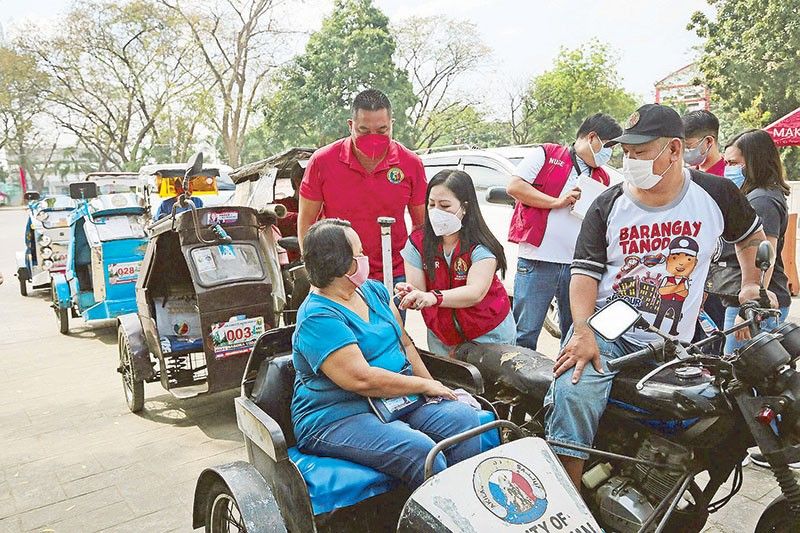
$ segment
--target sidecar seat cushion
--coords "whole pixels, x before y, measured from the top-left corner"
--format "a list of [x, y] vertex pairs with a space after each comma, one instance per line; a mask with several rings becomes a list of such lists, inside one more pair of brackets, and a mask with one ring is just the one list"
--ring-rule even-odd
[[[299, 470], [307, 485], [312, 506], [315, 515], [327, 513], [337, 509], [354, 505], [368, 498], [382, 494], [398, 487], [400, 481], [371, 468], [342, 459], [304, 454], [295, 447], [287, 449], [289, 457]], [[481, 435], [481, 453], [500, 445], [500, 437], [497, 429]], [[479, 411], [479, 424], [485, 424], [495, 419], [493, 413], [486, 411]]]

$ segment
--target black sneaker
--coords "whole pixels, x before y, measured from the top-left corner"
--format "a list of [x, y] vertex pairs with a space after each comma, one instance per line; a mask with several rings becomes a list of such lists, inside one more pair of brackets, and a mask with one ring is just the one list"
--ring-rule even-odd
[[[748, 453], [753, 464], [766, 468], [771, 468], [766, 458], [758, 451], [752, 451]], [[789, 468], [796, 470], [800, 470], [800, 462], [796, 462], [788, 464]]]

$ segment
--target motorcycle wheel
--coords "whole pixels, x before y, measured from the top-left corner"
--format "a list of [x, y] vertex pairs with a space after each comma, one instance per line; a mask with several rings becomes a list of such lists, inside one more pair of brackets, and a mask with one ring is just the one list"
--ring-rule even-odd
[[544, 326], [547, 332], [555, 338], [560, 340], [561, 336], [558, 304], [556, 299], [554, 298], [550, 303], [545, 317]]
[[118, 334], [118, 341], [120, 362], [120, 366], [119, 370], [121, 374], [123, 387], [127, 405], [132, 413], [137, 413], [143, 409], [144, 401], [144, 382], [141, 380], [135, 380], [129, 346], [122, 328], [120, 328]]
[[768, 507], [761, 516], [755, 529], [755, 533], [793, 533], [798, 531], [798, 526], [790, 510], [789, 502], [785, 499], [781, 499]]
[[20, 291], [21, 296], [25, 297], [29, 295], [28, 294], [27, 281], [21, 277], [18, 278], [19, 281]]
[[217, 481], [209, 491], [206, 506], [206, 516], [205, 531], [208, 533], [229, 533], [233, 532], [242, 533], [246, 533], [247, 529], [237, 503], [235, 499], [228, 488], [224, 483]]
[[55, 284], [51, 284], [51, 290], [52, 304], [59, 327], [59, 331], [61, 334], [68, 335], [69, 331], [69, 315], [70, 309], [63, 308], [58, 305], [58, 301]]

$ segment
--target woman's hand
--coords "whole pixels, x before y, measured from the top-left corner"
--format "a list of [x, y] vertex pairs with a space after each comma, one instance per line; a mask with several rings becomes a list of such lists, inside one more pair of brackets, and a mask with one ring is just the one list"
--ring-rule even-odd
[[394, 292], [396, 297], [402, 298], [411, 292], [418, 289], [411, 284], [406, 282], [400, 282], [395, 285]]
[[422, 309], [428, 307], [435, 306], [437, 302], [437, 298], [433, 293], [421, 291], [417, 289], [415, 289], [405, 295], [400, 303], [400, 309], [406, 310], [407, 309]]
[[440, 397], [449, 400], [457, 400], [457, 397], [453, 391], [447, 387], [443, 385], [438, 381], [431, 379], [425, 379], [425, 387], [423, 391], [420, 392], [427, 397]]

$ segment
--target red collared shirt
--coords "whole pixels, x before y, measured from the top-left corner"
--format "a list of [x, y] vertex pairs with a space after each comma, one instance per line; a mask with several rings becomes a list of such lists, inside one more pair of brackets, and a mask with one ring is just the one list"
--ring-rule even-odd
[[[726, 164], [724, 158], [720, 158], [720, 160], [703, 172], [718, 176], [723, 176]], [[699, 167], [695, 167], [698, 169], [699, 171]]]
[[396, 141], [392, 141], [385, 157], [371, 173], [365, 170], [353, 152], [351, 138], [346, 137], [316, 151], [309, 161], [300, 188], [300, 195], [309, 200], [323, 202], [322, 217], [347, 219], [361, 238], [364, 252], [370, 259], [370, 278], [383, 280], [381, 255], [380, 228], [376, 220], [383, 215], [393, 217], [396, 221], [392, 229], [393, 275], [397, 277], [404, 274], [401, 252], [408, 238], [405, 217], [406, 207], [424, 205], [427, 183], [423, 164], [419, 157]]

